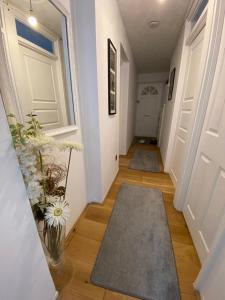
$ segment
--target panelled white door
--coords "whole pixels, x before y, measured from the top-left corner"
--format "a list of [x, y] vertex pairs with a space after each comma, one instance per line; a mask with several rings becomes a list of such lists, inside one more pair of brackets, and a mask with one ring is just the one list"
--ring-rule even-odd
[[215, 76], [203, 129], [198, 149], [193, 172], [186, 199], [184, 214], [190, 230], [201, 261], [204, 262], [211, 248], [216, 233], [221, 222], [225, 220], [225, 82], [225, 24], [224, 26], [223, 33], [217, 65]]
[[136, 136], [153, 137], [157, 137], [158, 132], [159, 120], [160, 110], [161, 106], [162, 90], [162, 83], [141, 83], [138, 87], [138, 99], [136, 115], [136, 128], [135, 132]]
[[201, 64], [202, 50], [204, 38], [204, 27], [201, 31], [189, 47], [190, 47], [190, 51], [188, 63], [187, 67], [186, 78], [184, 86], [184, 94], [180, 112], [179, 119], [176, 131], [175, 142], [173, 150], [173, 154], [171, 162], [171, 169], [172, 177], [175, 184], [179, 180], [181, 173], [185, 150], [188, 137], [191, 133], [193, 126], [195, 112], [198, 100], [197, 95], [198, 88], [200, 84], [200, 68]]
[[[23, 101], [24, 103], [24, 109], [26, 109], [26, 113], [34, 112], [38, 117], [38, 119], [42, 126], [47, 129], [51, 129], [63, 126], [63, 121], [62, 110], [60, 100], [59, 86], [58, 82], [56, 64], [56, 60], [53, 58], [22, 45], [19, 46], [23, 68], [24, 85], [18, 88], [24, 88], [26, 97]], [[62, 100], [65, 102], [63, 98]]]

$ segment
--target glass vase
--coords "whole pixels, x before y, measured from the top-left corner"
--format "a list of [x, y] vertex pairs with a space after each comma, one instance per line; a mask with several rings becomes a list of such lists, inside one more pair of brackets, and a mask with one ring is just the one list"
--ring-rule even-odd
[[65, 226], [60, 225], [56, 226], [48, 226], [46, 222], [42, 220], [42, 224], [38, 223], [38, 230], [41, 240], [44, 252], [47, 259], [48, 263], [51, 267], [56, 267], [62, 264], [64, 260], [64, 254], [65, 232]]

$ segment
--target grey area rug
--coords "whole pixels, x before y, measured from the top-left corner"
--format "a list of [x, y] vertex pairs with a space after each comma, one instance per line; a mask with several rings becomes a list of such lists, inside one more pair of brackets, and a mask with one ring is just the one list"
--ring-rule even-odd
[[136, 149], [130, 163], [129, 168], [139, 170], [153, 172], [160, 172], [160, 166], [158, 154], [156, 151], [147, 151], [140, 149]]
[[105, 288], [142, 299], [153, 300], [180, 300], [178, 283], [175, 263], [163, 200], [162, 193], [158, 190], [150, 189], [138, 186], [123, 184], [120, 191], [99, 252], [91, 277], [91, 281], [95, 284]]

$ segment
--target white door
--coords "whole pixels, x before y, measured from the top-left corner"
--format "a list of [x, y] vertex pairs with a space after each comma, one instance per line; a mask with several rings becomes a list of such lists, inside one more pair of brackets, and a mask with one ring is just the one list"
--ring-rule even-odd
[[202, 263], [205, 260], [211, 248], [212, 244], [220, 223], [225, 220], [225, 86], [224, 82], [225, 78], [225, 26], [224, 24], [223, 34], [217, 66], [210, 98], [206, 116], [193, 171], [190, 184], [187, 195], [184, 214], [188, 224], [195, 244]]
[[136, 116], [136, 133], [135, 131], [136, 136], [151, 137], [157, 137], [159, 122], [159, 117], [161, 105], [162, 91], [162, 83], [141, 83], [138, 87], [138, 98]]
[[180, 112], [179, 119], [176, 131], [175, 142], [173, 150], [173, 154], [171, 162], [171, 168], [172, 178], [175, 184], [179, 180], [181, 173], [185, 150], [186, 144], [188, 137], [191, 133], [193, 126], [195, 112], [198, 100], [197, 96], [197, 92], [200, 84], [200, 69], [201, 63], [202, 49], [204, 37], [204, 27], [202, 30], [192, 43], [190, 46], [190, 51], [188, 63], [187, 68], [187, 73], [184, 88], [184, 94]]
[[50, 56], [46, 56], [46, 54], [30, 49], [23, 45], [19, 45], [23, 70], [22, 77], [23, 75], [24, 85], [18, 88], [25, 89], [25, 93], [26, 97], [23, 99], [23, 103], [24, 111], [26, 108], [26, 113], [34, 112], [38, 117], [38, 119], [42, 126], [47, 129], [51, 129], [63, 126], [63, 117], [61, 104], [66, 101], [60, 98], [59, 86], [58, 81], [56, 65], [57, 60]]

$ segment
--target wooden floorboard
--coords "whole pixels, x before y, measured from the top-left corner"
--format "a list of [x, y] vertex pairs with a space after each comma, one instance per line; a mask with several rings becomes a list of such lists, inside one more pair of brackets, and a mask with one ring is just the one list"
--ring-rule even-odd
[[[182, 213], [175, 210], [173, 206], [174, 187], [168, 174], [163, 173], [163, 167], [158, 147], [149, 145], [133, 145], [126, 156], [120, 157], [120, 170], [102, 205], [96, 204], [89, 204], [83, 212], [74, 229], [70, 234], [69, 241], [66, 245], [65, 256], [65, 264], [61, 269], [55, 270], [51, 270], [56, 287], [60, 294], [59, 300], [91, 300], [95, 299], [114, 300], [134, 300], [134, 298], [107, 290], [96, 286], [90, 283], [90, 277], [104, 234], [108, 222], [119, 190], [122, 183], [136, 184], [147, 187], [160, 189], [163, 193], [165, 205], [175, 258], [182, 300], [198, 300], [197, 295], [193, 288], [193, 283], [200, 269], [200, 263]], [[161, 173], [151, 173], [128, 169], [131, 158], [136, 148], [144, 149], [148, 151], [157, 151], [160, 157]]]

